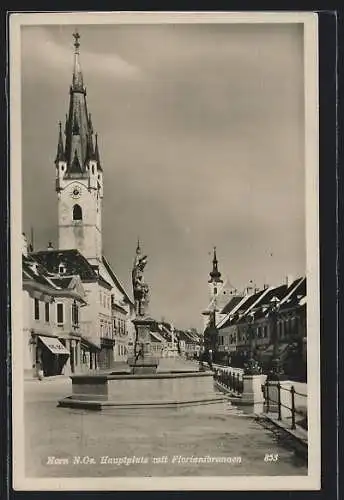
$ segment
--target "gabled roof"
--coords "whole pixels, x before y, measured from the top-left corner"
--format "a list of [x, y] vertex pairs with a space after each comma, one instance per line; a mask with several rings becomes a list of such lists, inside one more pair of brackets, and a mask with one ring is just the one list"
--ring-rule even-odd
[[67, 275], [79, 275], [82, 281], [89, 282], [95, 282], [99, 279], [98, 275], [86, 258], [76, 249], [69, 250], [48, 250], [35, 252], [31, 255], [51, 273], [58, 273], [59, 265], [62, 264], [65, 266]]
[[196, 338], [191, 332], [187, 331], [178, 331], [178, 337], [180, 340], [184, 340], [186, 344], [194, 344], [199, 342], [199, 338]]
[[279, 309], [282, 310], [289, 309], [290, 307], [294, 307], [298, 305], [303, 305], [299, 303], [306, 297], [306, 278], [302, 277], [294, 281], [288, 289], [285, 295], [282, 299], [279, 304]]
[[233, 308], [242, 301], [243, 297], [244, 296], [233, 295], [226, 304], [221, 311], [222, 314], [225, 314], [230, 313]]
[[84, 297], [84, 293], [79, 276], [66, 276], [54, 275], [44, 266], [31, 254], [27, 256], [23, 255], [22, 258], [22, 276], [24, 288], [29, 287], [51, 295], [51, 296], [70, 297], [77, 299], [86, 304]]
[[58, 285], [51, 281], [48, 277], [48, 272], [46, 268], [42, 264], [38, 262], [30, 255], [27, 256], [23, 255], [22, 258], [22, 274], [23, 280], [31, 280], [44, 286], [58, 289]]
[[104, 265], [109, 274], [118, 288], [123, 294], [128, 302], [132, 305], [134, 305], [133, 299], [132, 299], [126, 291], [124, 287], [119, 280], [113, 270], [106, 258], [104, 255], [102, 258], [102, 262]]
[[153, 342], [164, 342], [165, 340], [164, 338], [155, 331], [150, 331], [150, 335], [152, 339]]
[[245, 304], [252, 296], [253, 295], [244, 295], [246, 296], [242, 297], [240, 301], [226, 314], [225, 318], [221, 318], [221, 319], [217, 325], [217, 328], [224, 328], [230, 325], [232, 316], [238, 312]]
[[273, 305], [274, 299], [276, 298], [280, 301], [284, 296], [287, 290], [288, 286], [284, 284], [276, 287], [270, 287], [267, 292], [263, 298], [259, 303], [259, 309], [255, 311], [254, 319], [258, 319], [264, 316], [269, 308]]

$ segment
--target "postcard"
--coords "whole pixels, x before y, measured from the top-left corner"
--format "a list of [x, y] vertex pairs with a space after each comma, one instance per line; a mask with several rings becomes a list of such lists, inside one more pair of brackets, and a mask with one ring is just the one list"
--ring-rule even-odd
[[13, 427], [13, 489], [18, 490], [52, 491], [187, 490], [320, 490], [320, 363], [318, 191], [318, 23], [316, 13], [235, 12], [56, 12], [10, 14], [9, 74], [10, 78], [11, 280]]

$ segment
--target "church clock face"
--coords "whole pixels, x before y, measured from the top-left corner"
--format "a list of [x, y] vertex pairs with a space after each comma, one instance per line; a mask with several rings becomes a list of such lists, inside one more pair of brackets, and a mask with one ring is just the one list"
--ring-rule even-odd
[[81, 188], [78, 186], [73, 186], [72, 190], [71, 191], [71, 197], [74, 199], [78, 199], [81, 195]]

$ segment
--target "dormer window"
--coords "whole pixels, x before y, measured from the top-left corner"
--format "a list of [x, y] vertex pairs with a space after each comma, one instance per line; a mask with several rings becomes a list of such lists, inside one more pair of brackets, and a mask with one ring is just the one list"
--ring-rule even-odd
[[60, 263], [59, 266], [58, 270], [59, 274], [65, 274], [66, 272], [66, 265], [65, 267], [64, 263]]

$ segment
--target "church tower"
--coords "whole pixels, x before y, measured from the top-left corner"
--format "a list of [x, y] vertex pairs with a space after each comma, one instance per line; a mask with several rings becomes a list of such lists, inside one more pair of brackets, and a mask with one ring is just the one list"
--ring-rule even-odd
[[219, 270], [218, 269], [218, 263], [216, 251], [216, 247], [214, 247], [213, 254], [213, 258], [212, 265], [213, 263], [212, 271], [208, 274], [210, 275], [210, 279], [208, 280], [210, 291], [210, 299], [216, 303], [217, 296], [218, 296], [223, 286], [223, 281], [221, 278], [221, 274]]
[[74, 67], [70, 94], [69, 111], [66, 119], [63, 138], [61, 121], [59, 125], [57, 153], [55, 161], [56, 169], [56, 190], [58, 197], [58, 241], [59, 249], [77, 249], [94, 265], [99, 265], [102, 257], [102, 229], [101, 224], [103, 189], [103, 174], [100, 159], [97, 134], [94, 133], [91, 116], [87, 109], [86, 92], [83, 82], [83, 77], [80, 65], [80, 37], [79, 33], [74, 33]]

